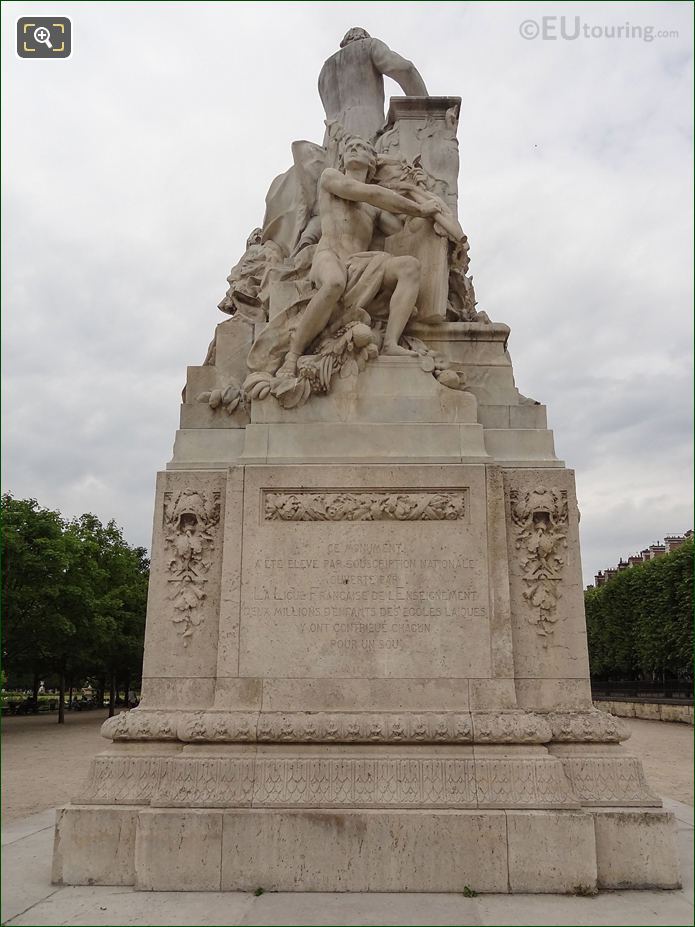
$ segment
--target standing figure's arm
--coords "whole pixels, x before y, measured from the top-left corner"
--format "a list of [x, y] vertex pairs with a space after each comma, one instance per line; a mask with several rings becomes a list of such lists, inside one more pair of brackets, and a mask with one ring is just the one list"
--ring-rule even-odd
[[374, 38], [371, 43], [371, 50], [372, 62], [378, 71], [396, 81], [407, 96], [428, 96], [427, 89], [421, 76], [413, 63], [394, 52], [383, 42]]

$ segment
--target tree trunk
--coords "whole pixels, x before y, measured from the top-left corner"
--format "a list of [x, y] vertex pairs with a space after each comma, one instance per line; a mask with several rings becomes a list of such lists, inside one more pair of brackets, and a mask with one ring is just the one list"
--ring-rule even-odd
[[116, 675], [115, 671], [111, 673], [110, 681], [109, 700], [109, 718], [114, 716], [115, 712], [116, 686]]
[[38, 672], [35, 672], [34, 675], [33, 680], [32, 695], [34, 702], [38, 704], [38, 697], [39, 687], [40, 681]]
[[62, 669], [60, 674], [59, 693], [58, 718], [58, 724], [65, 724], [65, 707], [64, 703], [65, 687], [65, 674]]

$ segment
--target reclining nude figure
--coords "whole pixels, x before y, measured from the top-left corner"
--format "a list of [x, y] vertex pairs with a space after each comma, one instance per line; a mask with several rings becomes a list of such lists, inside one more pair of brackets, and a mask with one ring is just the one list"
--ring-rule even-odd
[[382, 251], [368, 251], [377, 224], [386, 235], [396, 233], [402, 229], [401, 215], [435, 219], [442, 211], [444, 205], [433, 199], [418, 203], [371, 181], [376, 169], [376, 153], [372, 145], [355, 135], [343, 138], [342, 155], [344, 171], [328, 168], [323, 171], [319, 183], [318, 199], [322, 233], [312, 263], [310, 278], [316, 291], [309, 302], [290, 341], [289, 350], [277, 375], [281, 377], [294, 377], [297, 373], [297, 361], [304, 351], [327, 326], [341, 298], [346, 308], [365, 307], [382, 291], [390, 293], [389, 312], [381, 353], [388, 355], [406, 355], [415, 353], [399, 346], [398, 342], [415, 307], [420, 285], [420, 262], [413, 256], [394, 256]]

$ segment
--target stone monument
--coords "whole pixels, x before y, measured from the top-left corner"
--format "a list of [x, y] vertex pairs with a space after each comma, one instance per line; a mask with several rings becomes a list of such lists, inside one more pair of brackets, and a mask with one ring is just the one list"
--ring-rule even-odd
[[[59, 883], [133, 884], [143, 890], [463, 891], [465, 884], [480, 892], [591, 892], [598, 888], [677, 887], [679, 879], [671, 819], [645, 781], [641, 763], [620, 744], [628, 736], [619, 720], [594, 708], [591, 702], [573, 473], [556, 456], [544, 406], [516, 389], [508, 347], [510, 329], [478, 310], [469, 267], [469, 247], [457, 216], [459, 97], [430, 97], [415, 66], [360, 29], [351, 30], [321, 71], [320, 91], [327, 113], [324, 143], [294, 142], [291, 167], [269, 187], [263, 224], [251, 233], [219, 308], [230, 317], [218, 325], [204, 364], [189, 368], [172, 460], [157, 481], [141, 705], [104, 723], [108, 747], [94, 759], [87, 782], [73, 803], [57, 811], [53, 877]], [[398, 79], [407, 96], [394, 98], [384, 119], [383, 73]]]

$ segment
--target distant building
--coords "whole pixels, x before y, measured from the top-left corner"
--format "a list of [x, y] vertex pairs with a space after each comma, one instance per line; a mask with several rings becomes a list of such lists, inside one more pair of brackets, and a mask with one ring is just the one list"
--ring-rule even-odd
[[621, 557], [617, 566], [600, 571], [594, 576], [594, 586], [589, 585], [586, 589], [598, 588], [613, 578], [620, 572], [663, 555], [674, 551], [693, 536], [693, 530], [689, 530], [683, 535], [670, 535], [665, 537], [663, 543], [654, 543], [637, 554], [629, 556], [626, 561]]

